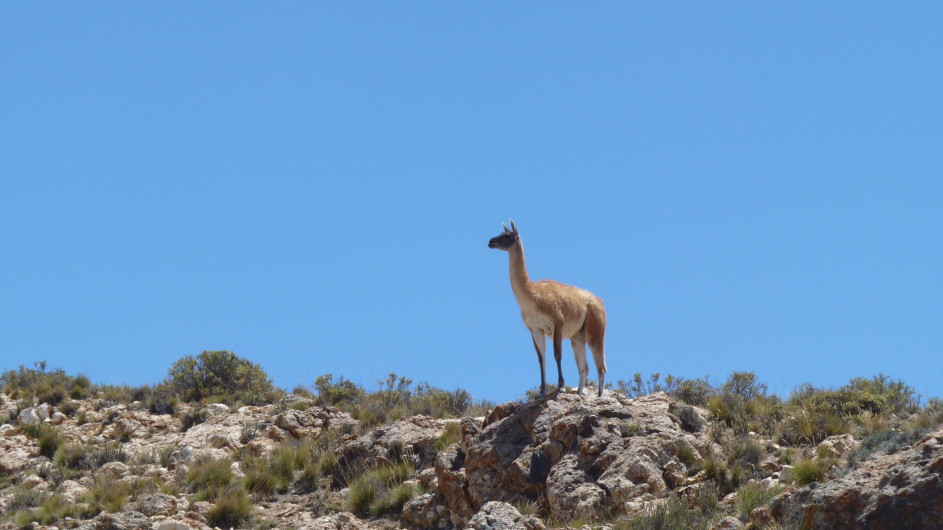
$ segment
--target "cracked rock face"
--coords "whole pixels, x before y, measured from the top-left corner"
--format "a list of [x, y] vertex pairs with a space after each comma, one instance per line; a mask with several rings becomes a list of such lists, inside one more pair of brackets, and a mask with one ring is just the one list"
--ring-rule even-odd
[[478, 429], [463, 425], [463, 441], [440, 453], [436, 462], [438, 484], [449, 510], [465, 521], [490, 501], [510, 502], [546, 497], [551, 515], [563, 519], [596, 513], [602, 508], [627, 509], [635, 502], [648, 500], [682, 483], [688, 469], [676, 456], [678, 446], [694, 448], [698, 459], [707, 452], [706, 438], [687, 431], [699, 428], [683, 422], [671, 410], [673, 402], [666, 394], [660, 393], [631, 400], [617, 394], [599, 397], [558, 394], [551, 398], [524, 404], [508, 403], [495, 408]]
[[772, 500], [768, 506], [759, 508], [751, 514], [751, 523], [755, 528], [776, 521], [811, 529], [898, 528], [927, 529], [939, 528], [943, 517], [943, 426], [895, 454], [875, 453], [843, 477], [797, 489], [790, 488]]

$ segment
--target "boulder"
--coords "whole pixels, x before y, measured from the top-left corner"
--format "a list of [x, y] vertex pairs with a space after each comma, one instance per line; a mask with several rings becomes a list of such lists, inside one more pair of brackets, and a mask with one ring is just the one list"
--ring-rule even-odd
[[359, 423], [349, 415], [334, 407], [326, 407], [315, 406], [302, 410], [289, 409], [275, 417], [274, 425], [288, 432], [295, 438], [318, 438], [326, 429], [332, 429], [340, 431], [351, 430]]
[[418, 530], [451, 528], [452, 526], [448, 512], [444, 505], [444, 500], [442, 495], [427, 493], [408, 501], [404, 506], [400, 518], [401, 526], [409, 530]]
[[18, 416], [18, 421], [20, 425], [29, 425], [41, 423], [43, 420], [36, 411], [34, 407], [21, 410]]
[[174, 515], [177, 511], [177, 499], [173, 496], [161, 493], [155, 493], [142, 496], [135, 504], [135, 508], [146, 516], [167, 516]]
[[716, 523], [712, 528], [712, 530], [735, 530], [743, 528], [744, 524], [740, 520], [735, 517], [731, 516], [725, 516]]
[[521, 514], [515, 507], [508, 503], [492, 501], [485, 504], [469, 521], [465, 528], [479, 530], [542, 530], [546, 528], [542, 520], [534, 516]]
[[49, 422], [54, 425], [60, 425], [69, 418], [62, 412], [57, 411], [50, 417]]
[[227, 405], [220, 403], [214, 403], [206, 406], [205, 409], [210, 416], [214, 416], [222, 414], [226, 414], [231, 410]]
[[859, 445], [851, 434], [842, 434], [828, 437], [817, 446], [815, 453], [819, 456], [836, 458], [837, 459], [843, 459], [852, 453]]

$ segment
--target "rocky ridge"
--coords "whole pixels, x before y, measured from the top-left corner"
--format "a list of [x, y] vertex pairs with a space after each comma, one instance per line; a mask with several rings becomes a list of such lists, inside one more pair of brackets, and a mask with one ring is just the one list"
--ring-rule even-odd
[[[231, 459], [234, 474], [242, 476], [238, 455], [265, 456], [284, 444], [332, 438], [334, 459], [332, 489], [304, 494], [290, 492], [256, 499], [255, 518], [269, 527], [344, 529], [377, 528], [556, 528], [573, 519], [591, 520], [600, 514], [647, 514], [674, 495], [685, 495], [711, 483], [703, 465], [708, 459], [721, 457], [731, 449], [712, 440], [707, 411], [676, 402], [662, 392], [630, 400], [612, 391], [601, 398], [564, 393], [527, 403], [510, 402], [496, 407], [484, 417], [445, 421], [418, 415], [364, 430], [356, 419], [336, 408], [316, 406], [300, 396], [274, 406], [232, 408], [216, 404], [198, 408], [183, 404], [175, 415], [150, 413], [139, 403], [116, 405], [94, 400], [77, 401], [77, 409], [67, 414], [47, 405], [20, 410], [15, 402], [0, 393], [0, 413], [19, 420], [17, 425], [0, 425], [0, 477], [10, 477], [0, 485], [0, 513], [8, 513], [17, 502], [15, 490], [59, 495], [70, 504], [82, 504], [96, 480], [133, 482], [145, 477], [170, 486], [170, 493], [149, 492], [134, 496], [119, 513], [100, 513], [87, 520], [67, 519], [54, 523], [61, 528], [124, 528], [205, 529], [212, 503], [195, 500], [184, 484], [187, 471], [198, 462], [215, 459]], [[940, 428], [895, 455], [877, 453], [846, 474], [831, 470], [831, 480], [797, 489], [791, 487], [751, 514], [747, 525], [756, 528], [778, 524], [817, 528], [878, 528], [888, 520], [907, 520], [912, 528], [924, 528], [943, 517], [943, 432]], [[423, 493], [405, 503], [398, 518], [362, 519], [344, 510], [352, 470], [373, 468], [401, 461], [409, 462], [415, 471], [407, 481], [421, 486]], [[93, 447], [119, 442], [128, 460], [108, 462], [84, 476], [61, 480], [49, 476], [50, 459], [42, 454], [37, 440], [23, 432], [25, 424], [52, 424], [67, 443]], [[789, 484], [791, 468], [771, 458], [758, 463], [754, 479], [765, 488]], [[832, 458], [840, 464], [858, 445], [849, 434], [831, 438], [805, 452]], [[715, 528], [735, 528], [743, 521], [725, 516]], [[458, 429], [458, 441], [443, 448], [446, 431]], [[198, 415], [203, 421], [184, 429], [184, 417]], [[524, 506], [533, 506], [542, 516], [521, 513]], [[16, 528], [12, 522], [0, 519], [0, 528]], [[757, 442], [776, 448], [770, 440]]]

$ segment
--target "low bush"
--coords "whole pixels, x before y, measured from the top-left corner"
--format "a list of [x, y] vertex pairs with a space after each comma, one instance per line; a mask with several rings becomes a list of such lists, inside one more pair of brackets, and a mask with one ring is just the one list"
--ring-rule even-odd
[[772, 498], [779, 494], [784, 488], [780, 486], [775, 486], [767, 488], [756, 482], [750, 482], [740, 487], [737, 491], [737, 508], [741, 519], [747, 519], [752, 511], [761, 506], [768, 504]]
[[194, 402], [215, 397], [230, 403], [241, 402], [251, 405], [262, 405], [275, 399], [275, 390], [269, 377], [260, 366], [231, 352], [224, 351], [204, 351], [196, 357], [188, 356], [181, 358], [171, 366], [167, 382], [175, 395], [186, 401]]
[[93, 516], [102, 511], [106, 511], [112, 513], [120, 512], [124, 507], [128, 501], [131, 491], [130, 486], [126, 482], [111, 480], [100, 479], [94, 481], [86, 496], [86, 501], [88, 508], [87, 515]]
[[831, 458], [814, 458], [812, 459], [800, 459], [794, 464], [793, 475], [796, 485], [800, 486], [804, 486], [814, 482], [823, 482], [827, 472], [835, 465], [836, 461]]
[[214, 501], [221, 496], [234, 481], [234, 477], [231, 467], [232, 462], [227, 459], [197, 461], [188, 471], [185, 477], [186, 482], [195, 495], [195, 499], [199, 500]]
[[404, 504], [417, 493], [416, 488], [403, 487], [402, 483], [414, 472], [413, 466], [407, 462], [400, 463], [381, 467], [365, 473], [357, 477], [350, 482], [347, 499], [347, 506], [350, 511], [361, 516], [370, 516], [377, 517], [391, 513], [398, 513]]
[[252, 518], [252, 504], [245, 490], [236, 485], [226, 488], [219, 492], [215, 499], [214, 505], [206, 514], [207, 523], [213, 527], [222, 528], [243, 528]]

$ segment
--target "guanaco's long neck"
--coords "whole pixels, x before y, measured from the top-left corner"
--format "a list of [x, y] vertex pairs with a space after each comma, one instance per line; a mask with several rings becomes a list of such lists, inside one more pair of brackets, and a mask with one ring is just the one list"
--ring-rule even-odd
[[509, 268], [511, 285], [517, 299], [528, 294], [530, 282], [525, 263], [523, 248], [522, 244], [519, 240], [516, 245], [509, 250]]

